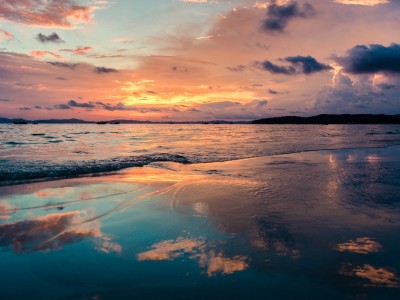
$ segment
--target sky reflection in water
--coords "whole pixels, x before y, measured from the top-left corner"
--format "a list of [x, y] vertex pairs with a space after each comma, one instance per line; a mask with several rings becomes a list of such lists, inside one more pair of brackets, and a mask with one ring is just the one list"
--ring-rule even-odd
[[[17, 186], [1, 187], [0, 210], [0, 274], [3, 288], [9, 285], [24, 285], [26, 289], [19, 291], [4, 291], [4, 299], [25, 299], [27, 294], [47, 299], [90, 299], [94, 297], [101, 299], [140, 297], [156, 298], [168, 291], [164, 298], [170, 299], [179, 292], [183, 296], [202, 299], [204, 290], [217, 288], [234, 298], [258, 298], [266, 293], [273, 298], [294, 296], [311, 299], [357, 298], [367, 295], [381, 299], [393, 299], [399, 295], [399, 262], [397, 258], [400, 248], [398, 237], [400, 177], [399, 146], [382, 149], [367, 149], [313, 152], [208, 164], [184, 165], [173, 163], [156, 163], [149, 167], [127, 170], [112, 176], [40, 183]], [[221, 294], [215, 293], [208, 298], [220, 298]]]

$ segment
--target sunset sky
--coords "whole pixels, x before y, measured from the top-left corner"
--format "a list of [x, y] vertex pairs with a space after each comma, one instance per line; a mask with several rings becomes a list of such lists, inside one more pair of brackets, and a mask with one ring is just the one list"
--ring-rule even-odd
[[128, 119], [163, 121], [214, 120], [221, 119], [238, 121], [285, 115], [315, 115], [321, 113], [400, 113], [400, 0], [316, 0], [294, 1], [212, 0], [2, 0], [0, 4], [0, 117], [21, 117], [29, 119], [56, 118], [78, 118], [87, 120]]

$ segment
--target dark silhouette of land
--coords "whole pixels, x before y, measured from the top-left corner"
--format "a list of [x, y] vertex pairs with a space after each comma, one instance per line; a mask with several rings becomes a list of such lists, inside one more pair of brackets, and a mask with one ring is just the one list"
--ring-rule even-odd
[[87, 121], [73, 118], [71, 119], [56, 119], [34, 120], [27, 120], [19, 118], [12, 119], [8, 118], [0, 118], [0, 123], [29, 124], [109, 124], [320, 124], [324, 125], [329, 124], [400, 124], [400, 115], [370, 114], [322, 114], [315, 116], [307, 117], [289, 116], [265, 118], [252, 121], [228, 121], [224, 120], [198, 121], [192, 121], [182, 122], [178, 121], [158, 122], [135, 120], [119, 120]]
[[368, 114], [342, 114], [338, 115], [330, 114], [322, 114], [320, 115], [308, 117], [290, 116], [267, 118], [256, 120], [251, 123], [255, 124], [400, 124], [400, 115]]
[[15, 123], [34, 124], [99, 124], [103, 125], [108, 124], [114, 125], [123, 124], [247, 124], [252, 122], [250, 121], [239, 121], [235, 122], [222, 120], [200, 121], [190, 121], [184, 122], [180, 121], [172, 122], [174, 121], [162, 122], [156, 122], [145, 120], [146, 121], [138, 120], [132, 120], [120, 119], [114, 120], [92, 121], [87, 121], [79, 119], [71, 118], [73, 119], [55, 119], [33, 120], [27, 120], [19, 118], [13, 118], [15, 119], [7, 118], [0, 118], [0, 123], [12, 123], [17, 124]]

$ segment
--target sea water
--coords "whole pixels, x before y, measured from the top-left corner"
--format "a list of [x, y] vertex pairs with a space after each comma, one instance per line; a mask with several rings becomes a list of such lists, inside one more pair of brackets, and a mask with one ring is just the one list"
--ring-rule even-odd
[[[354, 125], [332, 126], [206, 125], [172, 125], [30, 125], [26, 126], [2, 125], [2, 159], [0, 166], [3, 177], [0, 193], [0, 299], [347, 299], [400, 299], [400, 238], [400, 165], [399, 126], [364, 126]], [[120, 171], [96, 177], [88, 173], [87, 163], [102, 167], [94, 171]], [[56, 170], [63, 170], [70, 179], [50, 180], [63, 175]], [[33, 183], [15, 184], [33, 178], [42, 180]], [[39, 133], [54, 137], [54, 143], [50, 143]], [[80, 133], [70, 141], [65, 139], [73, 133]]]
[[92, 124], [50, 124], [26, 125], [0, 124], [0, 181], [19, 180], [64, 176], [73, 177], [84, 174], [119, 170], [127, 167], [142, 166], [155, 161], [172, 161], [186, 163], [215, 162], [288, 153], [293, 153], [313, 150], [370, 147], [383, 147], [400, 143], [400, 125], [255, 125], [169, 124], [140, 124], [118, 125], [108, 124], [104, 125]]

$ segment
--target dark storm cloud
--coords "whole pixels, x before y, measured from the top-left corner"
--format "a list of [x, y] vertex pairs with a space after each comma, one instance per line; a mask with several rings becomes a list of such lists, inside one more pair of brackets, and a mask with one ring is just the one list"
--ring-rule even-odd
[[25, 111], [29, 111], [32, 109], [29, 107], [20, 107], [19, 110]]
[[308, 18], [313, 16], [317, 13], [314, 8], [311, 4], [306, 3], [301, 6], [295, 1], [291, 1], [283, 5], [277, 5], [275, 0], [268, 7], [267, 14], [267, 18], [263, 21], [262, 30], [269, 32], [283, 32], [291, 20], [295, 18]]
[[275, 74], [295, 75], [298, 74], [306, 74], [308, 75], [314, 73], [332, 69], [329, 65], [326, 65], [319, 62], [314, 58], [310, 56], [290, 56], [281, 60], [290, 63], [286, 66], [283, 66], [275, 64], [268, 60], [261, 62], [256, 62], [256, 66], [260, 68], [268, 71]]
[[333, 69], [328, 65], [322, 64], [320, 63], [314, 58], [310, 56], [289, 56], [291, 57], [286, 57], [285, 60], [293, 65], [297, 66], [301, 66], [302, 73], [307, 74]]
[[67, 68], [71, 69], [75, 69], [77, 65], [76, 63], [72, 63], [58, 62], [47, 62], [50, 64], [57, 67]]
[[94, 69], [94, 73], [95, 72], [99, 74], [115, 73], [118, 72], [116, 69], [103, 67], [97, 67]]
[[52, 34], [46, 35], [41, 33], [37, 34], [36, 39], [42, 43], [49, 43], [47, 42], [56, 43], [65, 43], [65, 41], [61, 39], [59, 35], [57, 33], [53, 32]]
[[394, 73], [400, 73], [400, 44], [392, 44], [387, 47], [377, 44], [372, 44], [370, 45], [358, 45], [354, 47], [347, 52], [347, 56], [337, 57], [335, 59], [339, 64], [343, 66], [346, 72], [356, 74], [363, 74], [383, 72]]
[[96, 107], [95, 104], [91, 103], [81, 103], [77, 102], [74, 100], [70, 100], [67, 105], [71, 107], [88, 108], [94, 108]]

